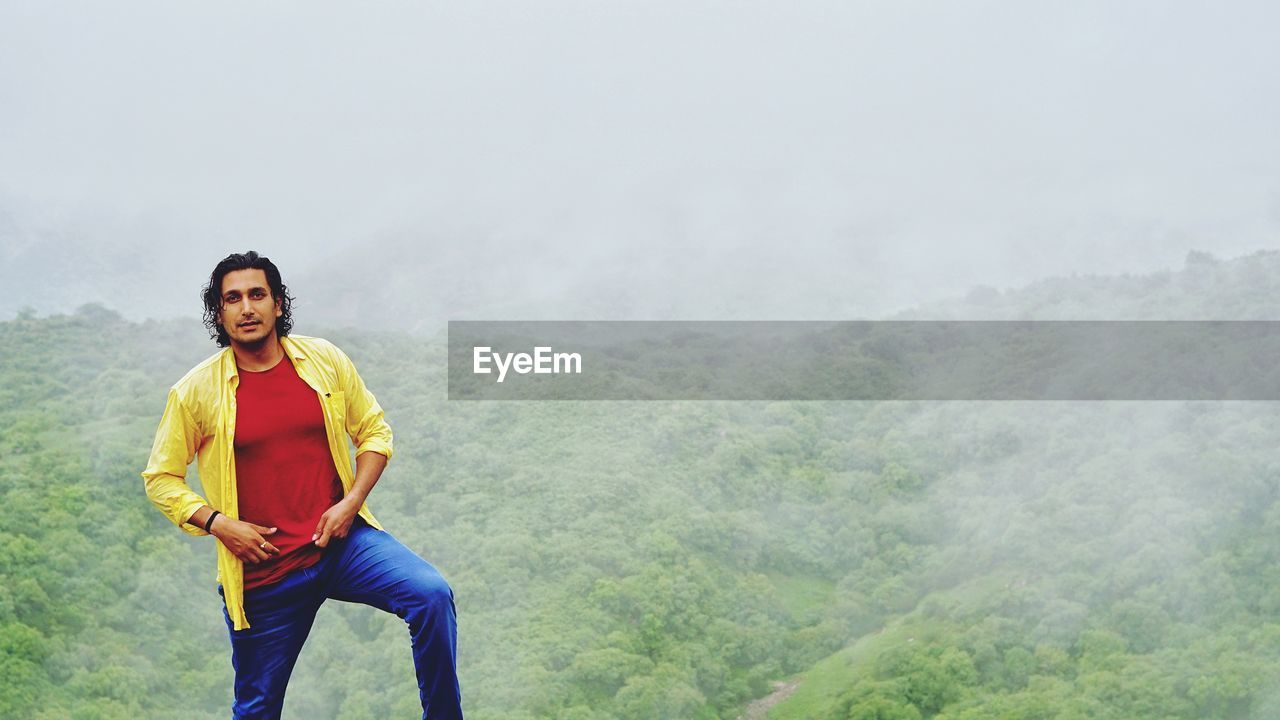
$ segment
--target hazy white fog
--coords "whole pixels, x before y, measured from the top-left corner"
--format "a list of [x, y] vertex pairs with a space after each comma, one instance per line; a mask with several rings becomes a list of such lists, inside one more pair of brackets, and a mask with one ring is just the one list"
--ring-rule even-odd
[[1265, 2], [792, 2], [172, 3], [125, 1], [112, 3], [10, 2], [0, 5], [0, 284], [0, 319], [27, 305], [48, 313], [96, 300], [134, 317], [195, 316], [200, 280], [226, 252], [256, 247], [275, 258], [315, 313], [337, 313], [343, 298], [375, 286], [393, 324], [397, 317], [840, 317], [871, 316], [985, 284], [1003, 288], [1050, 275], [1177, 268], [1191, 248], [1228, 256], [1278, 245], [1280, 221], [1280, 51], [1272, 41], [1280, 10]]

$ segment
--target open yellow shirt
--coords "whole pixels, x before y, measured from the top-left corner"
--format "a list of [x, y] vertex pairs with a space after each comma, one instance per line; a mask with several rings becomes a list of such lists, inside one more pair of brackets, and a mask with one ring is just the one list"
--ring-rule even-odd
[[[191, 535], [209, 535], [203, 529], [185, 522], [205, 504], [232, 518], [239, 519], [234, 450], [238, 372], [232, 349], [227, 348], [197, 365], [171, 388], [146, 469], [142, 473], [147, 496], [172, 522]], [[376, 452], [390, 458], [392, 454], [392, 434], [380, 406], [364, 384], [350, 359], [337, 346], [320, 338], [292, 335], [280, 338], [284, 353], [293, 363], [300, 378], [318, 392], [331, 452], [344, 491], [349, 492], [355, 480], [347, 437], [355, 443], [357, 453]], [[243, 563], [218, 541], [216, 582], [221, 582], [228, 613], [236, 631], [251, 626], [243, 608]], [[185, 480], [186, 469], [198, 454], [198, 471], [207, 500], [190, 489]], [[364, 503], [358, 512], [372, 527], [383, 529]]]

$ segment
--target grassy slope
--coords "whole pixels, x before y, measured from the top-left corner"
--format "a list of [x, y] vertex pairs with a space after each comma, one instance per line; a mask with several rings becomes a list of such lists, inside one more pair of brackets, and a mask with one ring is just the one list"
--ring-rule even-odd
[[819, 661], [795, 678], [801, 682], [793, 693], [772, 708], [768, 715], [769, 720], [811, 720], [836, 717], [842, 696], [857, 679], [871, 676], [873, 661], [888, 649], [916, 643], [928, 643], [947, 631], [938, 621], [925, 617], [922, 608], [941, 603], [959, 610], [974, 609], [986, 599], [998, 594], [1009, 584], [1009, 573], [996, 572], [951, 589], [932, 593], [925, 598], [917, 609], [894, 619], [877, 631], [858, 638], [855, 642]]

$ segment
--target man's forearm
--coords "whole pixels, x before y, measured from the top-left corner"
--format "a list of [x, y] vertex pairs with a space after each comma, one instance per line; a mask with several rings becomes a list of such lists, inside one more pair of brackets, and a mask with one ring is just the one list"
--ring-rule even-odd
[[362, 504], [378, 481], [387, 464], [387, 457], [377, 452], [367, 451], [356, 456], [356, 471], [353, 485], [347, 495], [352, 496]]
[[215, 510], [206, 505], [198, 509], [191, 517], [186, 520], [186, 524], [190, 524], [203, 529], [210, 516]]

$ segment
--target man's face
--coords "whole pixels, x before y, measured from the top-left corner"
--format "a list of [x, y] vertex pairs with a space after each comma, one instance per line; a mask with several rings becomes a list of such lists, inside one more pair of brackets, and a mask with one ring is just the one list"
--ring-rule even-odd
[[276, 319], [282, 315], [279, 299], [273, 298], [264, 270], [259, 269], [247, 269], [228, 272], [223, 278], [221, 290], [222, 305], [219, 316], [220, 322], [234, 345], [260, 347], [264, 341], [274, 336]]

